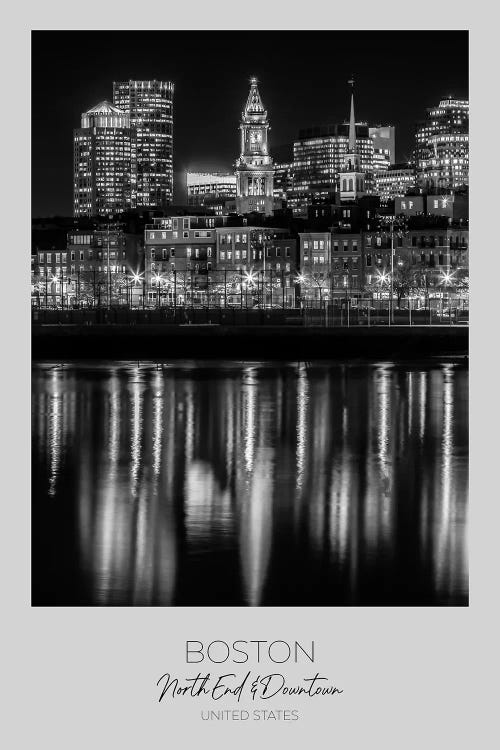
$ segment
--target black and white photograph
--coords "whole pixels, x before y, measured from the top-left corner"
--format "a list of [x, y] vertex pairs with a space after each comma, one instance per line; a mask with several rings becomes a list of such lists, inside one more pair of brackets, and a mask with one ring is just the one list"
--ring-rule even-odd
[[31, 607], [469, 607], [469, 33], [464, 30], [159, 30], [32, 30], [31, 48]]

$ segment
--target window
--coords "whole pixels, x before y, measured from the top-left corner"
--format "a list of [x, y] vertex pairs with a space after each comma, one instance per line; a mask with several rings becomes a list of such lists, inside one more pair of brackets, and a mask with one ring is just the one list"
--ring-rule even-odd
[[172, 234], [172, 239], [178, 239], [178, 233], [177, 231], [173, 231]]
[[239, 244], [241, 239], [240, 234], [236, 234], [235, 237], [235, 242]]
[[380, 247], [382, 243], [381, 241], [381, 237], [377, 237], [376, 240], [376, 244], [379, 248]]
[[416, 236], [412, 236], [411, 240], [412, 247], [416, 247], [417, 243], [417, 238]]
[[338, 241], [334, 241], [333, 244], [333, 248], [334, 252], [337, 252], [339, 249], [339, 245]]
[[285, 266], [285, 270], [288, 272], [290, 272], [290, 263], [286, 263]]
[[70, 272], [72, 276], [73, 275], [75, 274], [75, 265], [73, 265], [72, 264]]
[[372, 258], [371, 254], [368, 254], [366, 257], [366, 266], [369, 267], [372, 265]]
[[209, 262], [207, 264], [207, 270], [210, 271], [212, 270], [212, 264], [213, 263]]
[[225, 260], [225, 251], [221, 250], [220, 252], [220, 256], [221, 260]]
[[358, 250], [358, 244], [357, 240], [353, 240], [352, 243], [352, 250], [353, 252], [357, 252]]
[[348, 241], [344, 240], [343, 243], [343, 250], [344, 252], [348, 251]]
[[285, 249], [285, 257], [289, 258], [290, 256], [290, 249], [291, 248], [287, 247]]
[[319, 262], [322, 264], [324, 264], [325, 260], [325, 256], [324, 255], [320, 255], [319, 258]]
[[88, 251], [88, 256], [89, 260], [92, 260], [93, 258], [93, 251], [91, 250]]
[[353, 287], [357, 287], [358, 285], [358, 277], [357, 275], [353, 275], [352, 278], [352, 285]]
[[438, 259], [439, 265], [444, 265], [444, 256], [441, 252], [439, 255], [439, 261]]
[[199, 258], [200, 257], [199, 254], [199, 248], [195, 248], [195, 258]]
[[165, 248], [163, 248], [162, 251], [162, 257], [163, 259], [167, 259], [168, 257], [168, 250]]
[[150, 239], [155, 239], [155, 234], [154, 232], [150, 232]]
[[244, 249], [242, 251], [242, 258], [245, 259], [247, 258], [247, 251], [248, 250]]
[[178, 220], [179, 219], [175, 218], [173, 220], [173, 229], [178, 229]]
[[371, 247], [372, 243], [372, 239], [370, 235], [369, 237], [366, 238], [366, 243], [367, 247]]
[[318, 241], [316, 240], [314, 240], [313, 245], [313, 249], [316, 250], [318, 249]]
[[183, 234], [183, 238], [189, 238], [189, 233], [188, 231], [184, 231]]
[[280, 247], [276, 247], [276, 257], [280, 257], [281, 255], [281, 249]]
[[248, 235], [244, 234], [242, 236], [242, 242], [245, 243], [247, 242], [247, 236]]
[[319, 243], [319, 248], [320, 250], [324, 250], [324, 240], [320, 240]]
[[170, 249], [170, 258], [175, 257], [175, 249], [176, 248], [172, 247]]
[[278, 261], [276, 264], [276, 269], [278, 272], [281, 268], [281, 265]]
[[74, 261], [75, 259], [76, 254], [75, 251], [72, 251], [71, 254], [71, 260]]
[[155, 251], [153, 248], [151, 251], [151, 258], [154, 259], [155, 259]]
[[232, 259], [232, 252], [233, 251], [229, 250], [227, 252], [227, 259], [230, 260]]
[[235, 251], [235, 260], [239, 260], [240, 258], [240, 250], [238, 249], [236, 250]]
[[308, 241], [304, 241], [303, 246], [304, 250], [307, 250], [309, 247], [309, 243]]
[[42, 252], [43, 253], [39, 253], [39, 263], [44, 263], [44, 253]]
[[434, 200], [434, 207], [435, 209], [439, 208], [439, 202], [438, 200]]
[[56, 263], [60, 263], [60, 253], [56, 253], [55, 256], [55, 261]]
[[68, 253], [64, 252], [62, 254], [62, 262], [65, 263], [67, 262], [67, 254]]
[[186, 256], [187, 258], [191, 258], [192, 252], [191, 248], [189, 246], [186, 250]]
[[210, 246], [207, 250], [207, 257], [212, 257], [212, 249]]

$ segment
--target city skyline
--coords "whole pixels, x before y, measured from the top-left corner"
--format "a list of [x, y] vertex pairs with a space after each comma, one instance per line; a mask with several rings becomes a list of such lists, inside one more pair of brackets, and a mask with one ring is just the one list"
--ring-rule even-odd
[[[468, 65], [467, 32], [345, 32], [314, 32], [314, 39], [333, 39], [334, 54], [328, 44], [316, 44], [313, 50], [306, 46], [311, 32], [259, 32], [259, 39], [268, 38], [270, 43], [265, 67], [260, 60], [231, 53], [255, 43], [256, 32], [191, 32], [33, 32], [32, 139], [32, 215], [71, 215], [72, 134], [84, 111], [112, 95], [113, 82], [131, 78], [170, 80], [174, 83], [174, 203], [186, 200], [179, 190], [186, 171], [233, 171], [238, 154], [238, 127], [250, 77], [256, 75], [271, 124], [270, 150], [295, 140], [300, 128], [343, 121], [348, 117], [349, 94], [347, 81], [353, 73], [356, 80], [356, 119], [396, 126], [396, 160], [406, 159], [414, 145], [415, 126], [440, 99], [450, 94], [457, 98], [468, 97], [467, 73]], [[396, 40], [403, 50], [423, 46], [423, 35], [444, 58], [454, 54], [453, 66], [437, 66], [422, 77], [419, 55], [413, 53], [408, 63], [391, 64]], [[106, 43], [99, 45], [100, 65], [94, 70], [88, 69], [78, 41], [97, 35]], [[385, 50], [392, 52], [388, 62], [381, 62], [380, 86], [373, 86], [374, 53], [379, 61]], [[50, 118], [38, 118], [47, 95], [47, 80], [53, 83]], [[213, 75], [207, 77], [200, 65], [210, 39]], [[192, 47], [188, 56], [179, 54], [188, 38]], [[277, 40], [289, 54], [284, 66]], [[205, 42], [200, 49], [192, 42], [203, 35]], [[352, 56], [353, 38], [358, 47]], [[401, 95], [403, 85], [409, 96]]]

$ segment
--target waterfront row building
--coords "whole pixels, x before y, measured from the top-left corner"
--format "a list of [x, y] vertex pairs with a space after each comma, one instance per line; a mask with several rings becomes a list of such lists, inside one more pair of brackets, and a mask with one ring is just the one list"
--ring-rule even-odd
[[241, 304], [244, 292], [246, 306], [250, 295], [250, 305], [260, 284], [267, 286], [267, 301], [277, 298], [290, 306], [294, 303], [294, 281], [298, 268], [297, 240], [286, 229], [254, 226], [243, 224], [236, 225], [226, 216], [180, 216], [156, 218], [145, 230], [145, 281], [148, 299], [165, 305], [175, 299], [177, 303], [220, 304], [222, 296], [224, 304]]
[[[108, 303], [112, 305], [132, 303], [133, 276], [139, 279], [144, 263], [142, 241], [139, 236], [124, 232], [120, 225], [110, 224], [104, 228], [75, 230], [68, 232], [65, 250], [52, 250], [37, 249], [32, 258], [32, 272], [33, 296], [40, 306], [42, 303], [67, 307], [77, 304], [88, 306], [103, 305]], [[136, 289], [134, 297], [136, 302], [140, 290]]]
[[[448, 223], [442, 220], [434, 223], [423, 222], [421, 227], [392, 233], [390, 229], [378, 229], [374, 231], [361, 231], [356, 233], [336, 230], [332, 231], [299, 233], [299, 267], [304, 290], [303, 298], [314, 301], [323, 301], [340, 297], [363, 297], [370, 290], [380, 295], [388, 292], [391, 266], [395, 274], [418, 277], [422, 286], [439, 293], [447, 285], [456, 288], [468, 275], [468, 226], [459, 222]], [[393, 253], [393, 260], [391, 265], [391, 248]]]
[[[32, 280], [34, 305], [96, 306], [125, 304], [155, 306], [194, 304], [254, 306], [260, 304], [294, 307], [298, 300], [316, 302], [386, 293], [391, 266], [391, 242], [394, 249], [393, 266], [396, 272], [420, 277], [422, 284], [434, 293], [442, 292], [444, 280], [453, 289], [468, 275], [468, 221], [430, 214], [408, 216], [408, 230], [402, 231], [379, 227], [356, 229], [348, 224], [350, 217], [346, 215], [346, 226], [320, 231], [300, 232], [297, 238], [284, 228], [249, 225], [227, 216], [177, 216], [156, 218], [147, 226], [143, 237], [126, 233], [118, 226], [110, 225], [96, 229], [70, 230], [64, 250], [36, 250], [32, 256]], [[353, 206], [342, 209], [349, 215]]]
[[81, 128], [75, 129], [73, 138], [74, 146], [73, 212], [75, 217], [108, 216], [137, 208], [165, 209], [173, 200], [173, 98], [174, 88], [173, 83], [153, 80], [118, 82], [113, 83], [113, 103], [105, 101], [81, 114]]

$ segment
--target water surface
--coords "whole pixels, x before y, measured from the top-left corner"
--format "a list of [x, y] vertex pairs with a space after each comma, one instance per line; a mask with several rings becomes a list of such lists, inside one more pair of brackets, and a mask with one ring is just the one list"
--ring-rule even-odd
[[33, 493], [32, 524], [32, 603], [36, 605], [190, 605], [205, 606], [467, 605], [468, 372], [462, 361], [449, 361], [407, 364], [382, 363], [162, 363], [34, 364], [32, 377]]

